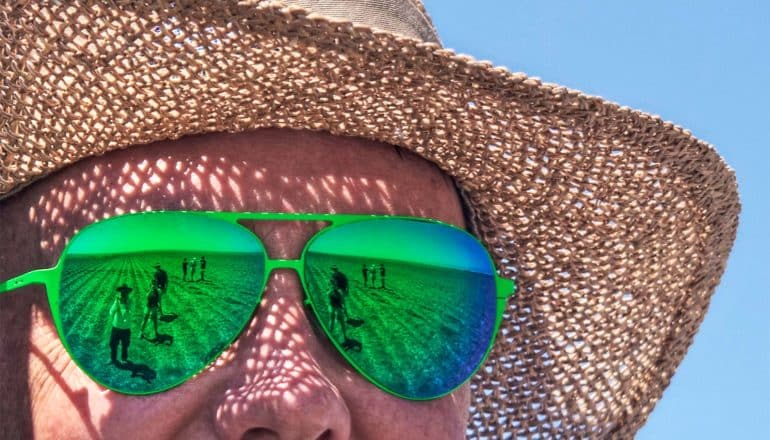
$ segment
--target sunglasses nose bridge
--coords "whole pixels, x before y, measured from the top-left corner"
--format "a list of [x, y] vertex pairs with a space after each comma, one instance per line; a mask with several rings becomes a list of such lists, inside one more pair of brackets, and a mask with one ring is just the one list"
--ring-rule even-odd
[[265, 271], [265, 276], [269, 277], [273, 270], [278, 269], [292, 269], [297, 272], [301, 277], [302, 273], [302, 266], [303, 262], [299, 259], [274, 259], [266, 262]]

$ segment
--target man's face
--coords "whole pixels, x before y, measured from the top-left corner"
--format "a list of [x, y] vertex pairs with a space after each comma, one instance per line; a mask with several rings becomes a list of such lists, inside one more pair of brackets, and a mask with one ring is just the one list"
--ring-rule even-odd
[[[303, 291], [296, 273], [287, 269], [272, 272], [259, 307], [244, 332], [208, 369], [177, 388], [152, 396], [127, 396], [107, 390], [93, 382], [72, 362], [57, 336], [42, 289], [30, 287], [2, 297], [2, 331], [26, 349], [16, 357], [20, 368], [2, 367], [0, 382], [24, 384], [6, 389], [28, 389], [29, 403], [19, 398], [18, 420], [26, 420], [33, 433], [41, 438], [189, 438], [348, 439], [463, 439], [470, 396], [467, 384], [444, 398], [423, 402], [407, 401], [381, 391], [350, 367], [320, 333], [314, 331], [303, 307]], [[133, 211], [172, 209], [292, 212], [373, 213], [424, 216], [463, 226], [462, 209], [451, 181], [430, 163], [396, 148], [364, 140], [285, 130], [264, 130], [252, 133], [206, 135], [136, 147], [81, 161], [31, 186], [18, 195], [0, 203], [0, 243], [0, 280], [36, 268], [53, 266], [67, 241], [76, 231], [97, 220]], [[312, 223], [272, 222], [254, 225], [271, 258], [298, 258], [305, 243], [319, 228]], [[28, 319], [14, 319], [9, 313], [26, 314]], [[26, 323], [20, 331], [4, 327]]]

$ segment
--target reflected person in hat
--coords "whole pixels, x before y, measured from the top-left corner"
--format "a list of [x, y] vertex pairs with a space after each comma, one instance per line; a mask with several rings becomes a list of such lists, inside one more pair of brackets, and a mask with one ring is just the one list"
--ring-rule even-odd
[[129, 297], [129, 293], [133, 290], [124, 283], [115, 290], [121, 294], [116, 297], [111, 306], [109, 312], [110, 320], [112, 327], [109, 344], [110, 348], [111, 363], [118, 366], [117, 353], [117, 349], [120, 344], [121, 348], [121, 359], [124, 364], [128, 361], [128, 348], [130, 344], [131, 332], [131, 303]]
[[[8, 438], [157, 438], [410, 439], [511, 438], [539, 433], [552, 438], [631, 437], [643, 423], [682, 359], [724, 269], [737, 226], [738, 199], [734, 176], [711, 146], [649, 115], [458, 56], [442, 48], [431, 21], [419, 1], [176, 2], [174, 6], [142, 1], [106, 7], [100, 2], [80, 0], [61, 7], [32, 2], [0, 7], [2, 62], [6, 74], [1, 105], [0, 241], [5, 244], [0, 280], [37, 267], [53, 267], [68, 238], [97, 219], [134, 211], [167, 210], [369, 213], [430, 217], [469, 230], [484, 241], [504, 275], [515, 278], [522, 291], [507, 304], [508, 312], [488, 361], [475, 378], [446, 396], [428, 401], [409, 401], [381, 391], [350, 367], [314, 327], [305, 310], [301, 282], [293, 271], [273, 271], [252, 320], [231, 347], [206, 370], [180, 386], [150, 397], [106, 392], [69, 360], [54, 327], [42, 288], [3, 295], [0, 316], [2, 355], [0, 382], [10, 397], [0, 403]], [[297, 259], [316, 224], [275, 224], [261, 239], [272, 258]]]

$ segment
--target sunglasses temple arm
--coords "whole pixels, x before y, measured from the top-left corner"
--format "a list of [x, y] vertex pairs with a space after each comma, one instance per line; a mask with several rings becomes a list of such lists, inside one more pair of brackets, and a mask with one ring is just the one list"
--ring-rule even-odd
[[507, 300], [515, 294], [516, 290], [515, 281], [498, 276], [496, 277], [497, 299], [497, 314], [495, 326], [495, 334], [497, 334], [503, 320], [505, 310], [507, 309]]
[[0, 294], [26, 286], [36, 284], [42, 284], [46, 285], [54, 276], [55, 268], [49, 268], [47, 269], [42, 269], [34, 270], [10, 279], [4, 282], [0, 283]]
[[505, 278], [498, 276], [496, 278], [496, 282], [497, 298], [500, 300], [508, 300], [506, 299], [515, 295], [516, 289], [517, 291], [515, 281]]

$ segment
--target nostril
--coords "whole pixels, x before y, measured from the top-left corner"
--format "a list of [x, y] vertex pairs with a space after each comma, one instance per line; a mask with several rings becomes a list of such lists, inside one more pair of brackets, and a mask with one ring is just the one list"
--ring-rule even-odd
[[[240, 440], [270, 440], [277, 439], [281, 438], [279, 434], [269, 429], [261, 428], [253, 428], [244, 433]], [[315, 440], [332, 440], [332, 432], [329, 428], [320, 435]]]
[[276, 440], [280, 438], [277, 433], [269, 429], [261, 428], [254, 428], [247, 431], [242, 435], [241, 440]]

